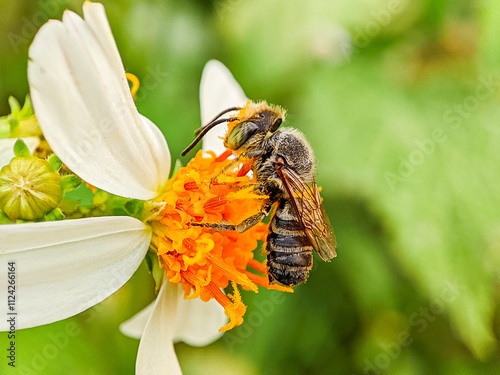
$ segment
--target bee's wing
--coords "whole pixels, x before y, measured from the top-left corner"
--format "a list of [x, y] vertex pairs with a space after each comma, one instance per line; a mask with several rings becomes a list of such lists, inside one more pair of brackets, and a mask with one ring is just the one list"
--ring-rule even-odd
[[335, 250], [336, 244], [336, 239], [329, 221], [322, 204], [322, 200], [317, 186], [314, 180], [310, 187], [289, 165], [279, 163], [276, 167], [277, 172], [281, 179], [287, 191], [293, 205], [304, 228], [304, 230], [312, 245], [323, 261], [329, 261], [337, 255]]

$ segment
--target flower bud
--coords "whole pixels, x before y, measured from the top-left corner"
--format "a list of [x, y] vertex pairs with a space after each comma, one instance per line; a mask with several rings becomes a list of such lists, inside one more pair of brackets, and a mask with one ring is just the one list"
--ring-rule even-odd
[[51, 168], [49, 163], [45, 160], [33, 156], [28, 157], [16, 157], [11, 160], [9, 164], [3, 167], [0, 172], [0, 208], [12, 221], [19, 220], [25, 220], [30, 221], [42, 219], [47, 214], [56, 208], [61, 202], [63, 195], [63, 190], [61, 186], [61, 176]]

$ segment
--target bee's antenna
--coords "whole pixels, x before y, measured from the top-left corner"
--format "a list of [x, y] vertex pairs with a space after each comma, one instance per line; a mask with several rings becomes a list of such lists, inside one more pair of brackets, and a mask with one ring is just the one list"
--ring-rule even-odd
[[232, 121], [237, 119], [230, 117], [231, 118], [217, 119], [222, 115], [229, 112], [242, 109], [240, 107], [232, 107], [225, 110], [220, 113], [210, 122], [206, 125], [200, 128], [195, 131], [195, 135], [197, 136], [193, 142], [183, 151], [182, 150], [181, 156], [184, 156], [195, 147], [198, 142], [202, 139], [207, 132], [217, 125], [226, 122]]
[[196, 135], [200, 134], [205, 127], [209, 126], [224, 114], [225, 114], [232, 111], [240, 110], [243, 108], [241, 107], [231, 107], [227, 109], [226, 109], [215, 116], [208, 124], [203, 126], [195, 131], [195, 135]]

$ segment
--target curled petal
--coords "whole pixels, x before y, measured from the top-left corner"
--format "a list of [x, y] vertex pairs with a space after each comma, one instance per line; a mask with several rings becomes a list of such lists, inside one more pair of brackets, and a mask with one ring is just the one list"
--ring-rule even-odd
[[[201, 115], [202, 125], [206, 125], [210, 121], [219, 113], [228, 108], [236, 106], [244, 106], [248, 100], [243, 91], [228, 69], [220, 62], [216, 60], [210, 60], [205, 66], [202, 75], [200, 87], [200, 95]], [[213, 151], [217, 154], [222, 154], [225, 150], [221, 137], [224, 137], [227, 131], [227, 125], [219, 125], [207, 133], [203, 140], [203, 151]], [[224, 116], [229, 116], [235, 112], [230, 112]]]
[[[13, 261], [15, 288], [18, 293], [15, 306], [17, 314], [18, 329], [33, 327], [61, 320], [79, 313], [103, 300], [120, 288], [134, 273], [142, 261], [149, 246], [151, 234], [149, 227], [140, 221], [129, 217], [98, 217], [72, 220], [21, 224], [8, 224], [0, 226], [0, 264], [4, 265], [2, 279], [7, 281], [7, 265]], [[5, 331], [9, 329], [6, 318], [0, 321], [0, 331]], [[7, 301], [7, 287], [0, 289], [0, 299]]]
[[167, 181], [170, 167], [170, 158], [167, 144], [160, 131], [148, 120], [144, 120], [137, 111], [130, 93], [124, 70], [102, 4], [84, 2], [85, 21], [73, 12], [65, 11], [62, 22], [51, 20], [39, 30], [29, 50], [28, 76], [33, 104], [40, 126], [51, 147], [64, 163], [81, 178], [90, 184], [117, 195], [144, 200], [155, 198]]

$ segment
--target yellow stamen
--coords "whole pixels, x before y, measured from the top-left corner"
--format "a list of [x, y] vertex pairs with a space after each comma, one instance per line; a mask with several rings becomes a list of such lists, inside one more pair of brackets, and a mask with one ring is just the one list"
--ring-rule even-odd
[[237, 271], [232, 267], [228, 266], [221, 258], [211, 255], [210, 254], [209, 258], [213, 265], [223, 274], [231, 280], [242, 286], [246, 289], [251, 290], [258, 293], [258, 289], [256, 285], [250, 281], [248, 277], [244, 274]]
[[233, 294], [224, 295], [220, 289], [213, 284], [209, 284], [209, 287], [215, 299], [224, 307], [226, 315], [229, 317], [229, 322], [225, 326], [220, 328], [219, 331], [222, 332], [227, 331], [239, 325], [243, 322], [243, 316], [246, 311], [246, 307], [241, 300], [241, 296], [237, 288], [237, 285], [232, 281]]
[[140, 81], [139, 80], [134, 74], [130, 73], [127, 72], [126, 75], [127, 80], [131, 82], [132, 86], [130, 90], [131, 92], [131, 94], [134, 100], [136, 99], [136, 94], [138, 90], [140, 85]]
[[185, 298], [188, 299], [194, 299], [200, 296], [201, 292], [201, 286], [205, 287], [209, 285], [211, 281], [211, 267], [210, 265], [209, 270], [206, 279], [207, 280], [204, 280], [197, 275], [192, 273], [192, 272], [187, 271], [183, 273], [183, 277], [192, 285], [195, 287], [195, 291], [191, 294], [185, 294]]

